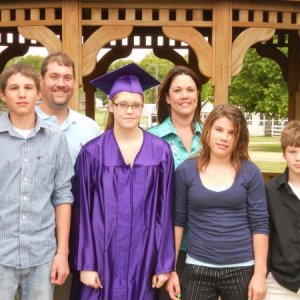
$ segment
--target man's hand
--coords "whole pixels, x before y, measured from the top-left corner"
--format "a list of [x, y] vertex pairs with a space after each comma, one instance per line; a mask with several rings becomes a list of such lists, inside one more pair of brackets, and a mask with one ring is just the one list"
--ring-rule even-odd
[[53, 260], [51, 268], [51, 273], [50, 277], [51, 281], [52, 284], [61, 285], [64, 283], [68, 276], [70, 271], [69, 269], [68, 260], [67, 256], [58, 254], [57, 253]]

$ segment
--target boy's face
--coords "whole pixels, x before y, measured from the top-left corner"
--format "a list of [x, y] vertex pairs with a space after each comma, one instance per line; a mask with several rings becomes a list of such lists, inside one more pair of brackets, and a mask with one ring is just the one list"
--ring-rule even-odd
[[26, 77], [19, 73], [16, 73], [8, 78], [5, 90], [0, 92], [1, 99], [5, 102], [10, 112], [11, 113], [16, 115], [23, 116], [31, 114], [35, 110], [36, 101], [40, 99], [41, 95], [37, 88], [33, 79], [29, 77]]
[[288, 169], [289, 167], [289, 172], [291, 172], [295, 174], [300, 175], [300, 147], [287, 146], [284, 153], [284, 157], [287, 163]]

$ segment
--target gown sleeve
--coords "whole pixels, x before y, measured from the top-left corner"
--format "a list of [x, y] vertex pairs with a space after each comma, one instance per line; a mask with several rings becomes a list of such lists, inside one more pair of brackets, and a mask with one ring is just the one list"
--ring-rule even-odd
[[93, 198], [94, 190], [93, 175], [95, 171], [95, 163], [93, 163], [93, 157], [86, 151], [81, 151], [77, 159], [75, 166], [75, 175], [72, 182], [72, 189], [74, 196], [74, 202], [72, 214], [72, 219], [70, 239], [70, 265], [73, 271], [88, 270], [93, 271], [97, 271], [97, 258], [95, 254], [95, 240], [93, 226], [93, 206], [94, 196]]
[[155, 274], [160, 274], [169, 272], [174, 271], [175, 267], [175, 249], [174, 226], [174, 165], [172, 153], [170, 147], [165, 159], [162, 164], [162, 189], [161, 200], [160, 223], [162, 229], [161, 238], [156, 267], [155, 270]]

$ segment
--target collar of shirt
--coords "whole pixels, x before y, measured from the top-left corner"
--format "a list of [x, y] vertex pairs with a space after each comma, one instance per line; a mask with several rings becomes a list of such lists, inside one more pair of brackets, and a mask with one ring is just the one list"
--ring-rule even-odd
[[[20, 138], [24, 138], [14, 130], [9, 118], [9, 114], [8, 112], [4, 112], [0, 117], [0, 132], [7, 132], [10, 134], [8, 135], [14, 136]], [[44, 123], [37, 113], [36, 114], [36, 122], [34, 130], [32, 131], [28, 137], [35, 136], [38, 131], [42, 128], [46, 128], [47, 126], [48, 125]]]
[[68, 108], [69, 112], [67, 117], [62, 124], [59, 124], [58, 121], [57, 117], [54, 115], [51, 116], [47, 114], [43, 111], [37, 106], [36, 109], [36, 111], [43, 120], [47, 120], [49, 121], [64, 131], [65, 130], [72, 124], [76, 123], [76, 117], [72, 109]]
[[276, 187], [278, 191], [281, 187], [286, 188], [287, 192], [290, 194], [294, 194], [294, 193], [291, 188], [289, 184], [288, 183], [288, 167], [286, 167], [283, 173], [279, 176], [277, 181], [276, 182]]
[[[160, 137], [164, 137], [170, 134], [173, 134], [177, 136], [176, 129], [175, 129], [173, 124], [170, 118], [171, 117], [167, 117], [160, 125], [158, 129], [159, 131], [159, 135]], [[201, 128], [199, 123], [197, 122], [194, 123], [194, 127], [195, 133], [193, 134], [200, 134], [201, 132]]]

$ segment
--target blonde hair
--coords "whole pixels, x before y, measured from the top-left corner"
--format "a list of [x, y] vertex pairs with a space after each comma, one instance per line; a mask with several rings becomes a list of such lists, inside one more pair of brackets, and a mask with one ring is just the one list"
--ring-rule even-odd
[[281, 133], [281, 139], [280, 137], [282, 151], [285, 152], [287, 146], [300, 147], [300, 121], [298, 120], [293, 120], [289, 122], [288, 123], [284, 128]]

